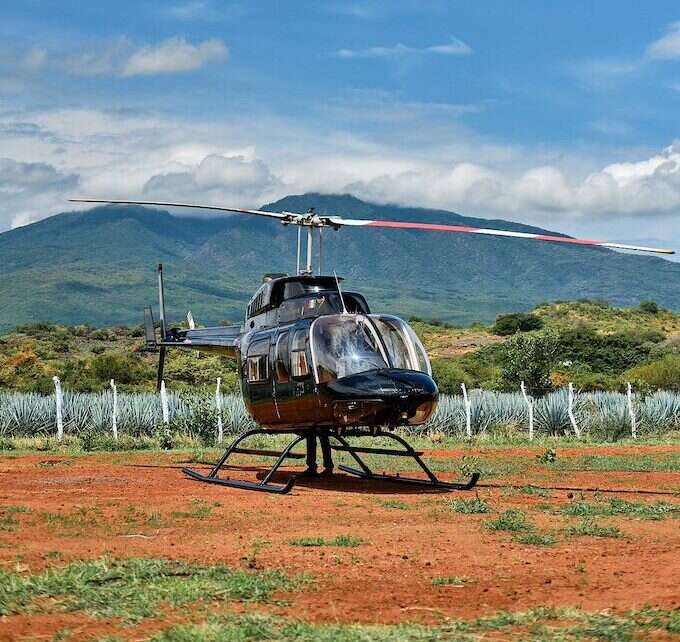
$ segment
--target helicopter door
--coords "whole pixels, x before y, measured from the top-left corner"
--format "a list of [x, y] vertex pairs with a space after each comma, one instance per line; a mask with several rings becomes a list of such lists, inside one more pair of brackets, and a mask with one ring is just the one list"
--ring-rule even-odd
[[290, 374], [289, 344], [290, 334], [287, 329], [276, 336], [272, 336], [272, 351], [271, 362], [273, 365], [273, 393], [276, 412], [278, 419], [285, 417], [286, 411], [293, 396], [293, 386]]

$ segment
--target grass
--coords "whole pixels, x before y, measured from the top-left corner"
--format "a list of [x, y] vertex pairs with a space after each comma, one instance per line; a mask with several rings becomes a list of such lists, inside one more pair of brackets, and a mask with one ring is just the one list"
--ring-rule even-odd
[[603, 526], [589, 519], [584, 519], [576, 526], [569, 527], [566, 531], [568, 535], [577, 537], [586, 536], [602, 538], [619, 538], [623, 536], [621, 532], [616, 526]]
[[505, 531], [514, 532], [529, 531], [533, 529], [533, 526], [527, 518], [526, 513], [518, 509], [509, 509], [501, 513], [497, 518], [485, 522], [485, 527], [494, 531]]
[[565, 515], [579, 517], [608, 516], [620, 516], [646, 520], [663, 520], [667, 517], [680, 518], [680, 505], [672, 504], [665, 502], [645, 503], [628, 501], [616, 498], [612, 498], [605, 502], [592, 503], [579, 500], [573, 502], [562, 508], [561, 513]]
[[454, 512], [465, 514], [481, 514], [488, 513], [490, 509], [488, 503], [484, 500], [478, 497], [471, 499], [455, 499], [446, 501], [444, 505]]
[[517, 488], [517, 492], [523, 494], [532, 496], [536, 496], [544, 498], [549, 498], [551, 495], [550, 491], [546, 489], [531, 485], [527, 485], [522, 487]]
[[44, 513], [43, 515], [49, 527], [54, 530], [59, 530], [60, 534], [72, 537], [76, 537], [80, 535], [84, 529], [94, 528], [101, 525], [101, 513], [99, 509], [95, 507], [86, 507], [82, 506], [70, 513], [63, 514], [59, 513]]
[[30, 508], [24, 506], [10, 505], [8, 506], [0, 507], [0, 531], [13, 532], [18, 524], [16, 517], [19, 514], [25, 514], [31, 512]]
[[531, 532], [519, 535], [515, 539], [515, 541], [521, 544], [536, 546], [550, 546], [555, 544], [557, 540], [554, 536], [546, 533], [534, 532]]
[[171, 513], [171, 517], [177, 519], [205, 519], [209, 517], [214, 507], [220, 505], [216, 503], [211, 506], [203, 500], [195, 499], [191, 500], [189, 509], [185, 511], [176, 511]]
[[380, 501], [380, 505], [385, 508], [399, 510], [408, 510], [411, 508], [410, 505], [405, 502], [397, 500], [388, 500], [384, 501]]
[[289, 543], [294, 546], [307, 547], [321, 547], [325, 546], [338, 547], [346, 547], [353, 548], [359, 546], [364, 542], [359, 538], [348, 535], [341, 535], [332, 539], [316, 538], [312, 537], [291, 539]]
[[173, 609], [198, 600], [268, 602], [275, 591], [296, 589], [302, 581], [292, 579], [281, 572], [248, 572], [221, 566], [200, 566], [158, 559], [144, 559], [114, 560], [104, 558], [92, 561], [79, 561], [60, 568], [49, 569], [37, 575], [27, 576], [0, 571], [0, 615], [85, 611], [92, 616], [105, 618], [118, 617], [127, 622], [136, 622], [148, 617], [157, 616], [159, 607], [165, 604]]
[[437, 577], [432, 579], [432, 586], [462, 586], [469, 581], [466, 577], [449, 576], [444, 577]]
[[589, 613], [574, 609], [539, 608], [522, 613], [503, 612], [471, 621], [450, 620], [438, 626], [427, 626], [412, 624], [387, 625], [343, 624], [316, 624], [262, 614], [215, 616], [202, 623], [175, 626], [154, 636], [151, 642], [368, 642], [473, 642], [482, 639], [517, 639], [547, 642], [630, 642], [651, 637], [667, 639], [680, 632], [680, 611], [650, 609], [623, 614], [601, 613]]

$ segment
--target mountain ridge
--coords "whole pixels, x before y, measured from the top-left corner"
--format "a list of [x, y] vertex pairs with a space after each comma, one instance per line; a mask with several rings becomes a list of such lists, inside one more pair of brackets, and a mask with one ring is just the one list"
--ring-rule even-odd
[[[61, 213], [38, 222], [0, 234], [0, 260], [4, 277], [0, 283], [0, 329], [37, 320], [98, 325], [138, 323], [143, 306], [155, 301], [154, 268], [161, 261], [167, 266], [168, 305], [171, 318], [181, 319], [189, 308], [202, 323], [240, 320], [246, 301], [261, 281], [262, 274], [273, 271], [294, 272], [296, 231], [273, 220], [236, 215], [195, 218], [176, 216], [164, 210], [128, 206], [103, 206], [84, 211]], [[618, 253], [605, 249], [458, 234], [435, 234], [424, 231], [345, 228], [324, 233], [324, 272], [336, 270], [347, 278], [347, 287], [365, 292], [373, 309], [463, 323], [492, 320], [497, 313], [524, 310], [548, 299], [602, 298], [627, 307], [649, 298], [668, 308], [680, 309], [680, 265], [659, 258]], [[353, 218], [411, 220], [564, 235], [525, 224], [463, 216], [450, 211], [371, 204], [352, 195], [308, 194], [288, 196], [262, 209], [304, 212], [312, 206], [321, 214], [333, 214]]]

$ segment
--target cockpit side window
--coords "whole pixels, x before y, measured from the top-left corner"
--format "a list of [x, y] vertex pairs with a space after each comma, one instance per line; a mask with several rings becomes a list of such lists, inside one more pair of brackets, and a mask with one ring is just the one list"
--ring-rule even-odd
[[309, 374], [309, 366], [307, 360], [306, 348], [307, 342], [307, 330], [301, 329], [294, 332], [291, 345], [291, 355], [290, 370], [291, 374], [294, 379], [305, 379]]

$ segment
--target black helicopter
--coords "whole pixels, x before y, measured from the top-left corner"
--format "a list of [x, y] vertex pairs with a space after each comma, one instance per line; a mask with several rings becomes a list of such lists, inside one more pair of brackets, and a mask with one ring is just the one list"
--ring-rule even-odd
[[[288, 494], [297, 479], [292, 474], [284, 484], [272, 483], [275, 473], [286, 460], [306, 458], [306, 475], [317, 476], [316, 444], [320, 442], [325, 476], [333, 474], [333, 451], [347, 452], [358, 467], [338, 466], [346, 473], [373, 480], [382, 480], [446, 490], [470, 490], [480, 478], [477, 472], [462, 484], [439, 480], [413, 448], [392, 428], [425, 424], [435, 411], [438, 393], [426, 351], [410, 325], [395, 316], [372, 313], [362, 294], [343, 291], [338, 276], [313, 275], [313, 231], [318, 231], [320, 273], [322, 230], [327, 227], [337, 230], [344, 226], [380, 227], [469, 233], [670, 254], [671, 250], [510, 231], [435, 224], [347, 219], [334, 216], [322, 216], [311, 210], [305, 214], [163, 202], [91, 199], [70, 199], [77, 202], [195, 208], [249, 214], [273, 218], [298, 228], [296, 276], [269, 274], [249, 302], [243, 325], [193, 329], [166, 328], [162, 265], [158, 269], [159, 306], [161, 339], [157, 340], [151, 308], [145, 309], [146, 340], [149, 348], [159, 350], [158, 386], [162, 381], [166, 349], [180, 347], [237, 357], [243, 396], [248, 411], [259, 427], [239, 435], [207, 476], [187, 467], [182, 471], [196, 480], [244, 489]], [[271, 469], [257, 482], [222, 477], [218, 474], [233, 453], [276, 457]], [[425, 474], [425, 478], [376, 474], [360, 455], [369, 454], [412, 457]], [[295, 436], [281, 452], [241, 447], [241, 443], [253, 435], [287, 433]], [[348, 437], [371, 436], [396, 441], [401, 448], [366, 447], [351, 443]], [[301, 268], [301, 229], [307, 229], [306, 266]], [[303, 440], [306, 445], [306, 456], [292, 451]]]

